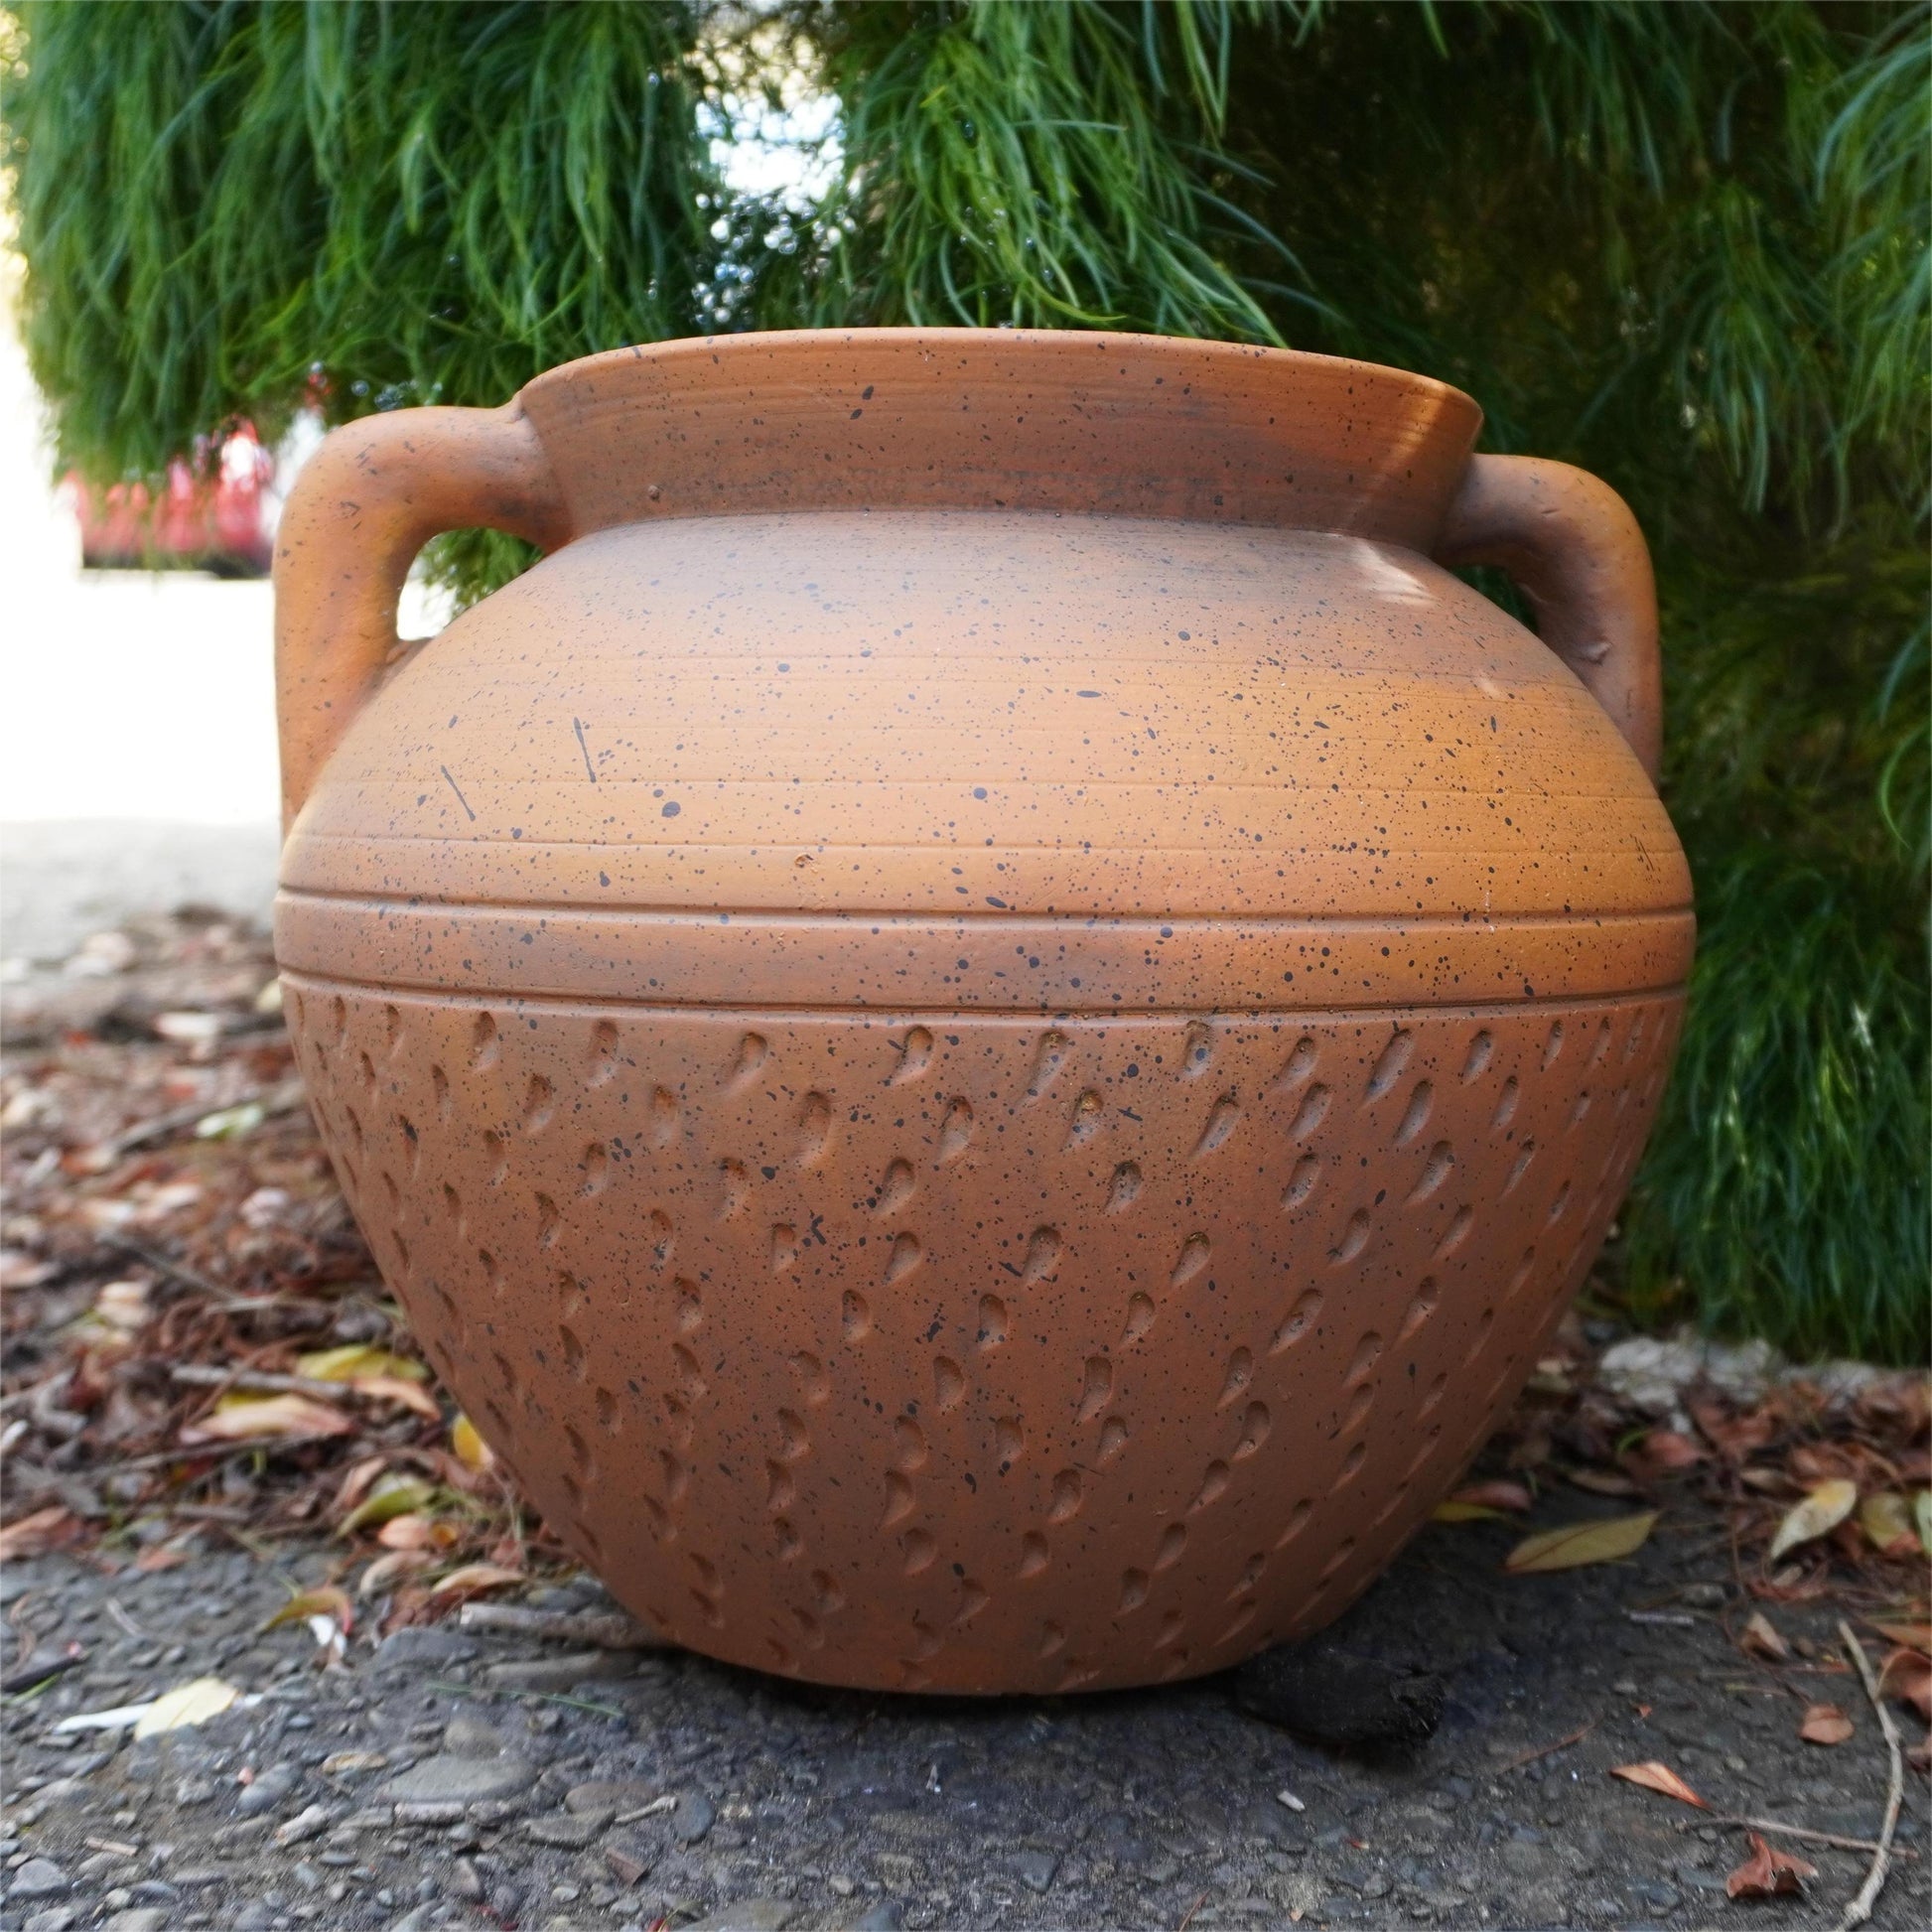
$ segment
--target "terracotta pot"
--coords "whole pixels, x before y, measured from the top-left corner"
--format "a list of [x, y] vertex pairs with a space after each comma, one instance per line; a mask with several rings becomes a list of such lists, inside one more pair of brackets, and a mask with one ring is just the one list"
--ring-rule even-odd
[[[278, 649], [288, 812], [277, 938], [300, 1062], [351, 1203], [439, 1370], [545, 1516], [625, 1603], [680, 1642], [745, 1665], [845, 1684], [980, 1692], [1118, 1686], [1206, 1672], [1324, 1622], [1365, 1587], [1457, 1475], [1530, 1370], [1625, 1192], [1671, 1059], [1693, 935], [1687, 868], [1651, 782], [1660, 725], [1654, 603], [1644, 543], [1619, 498], [1573, 469], [1470, 454], [1480, 412], [1440, 382], [1347, 361], [1182, 341], [940, 331], [747, 336], [602, 354], [543, 375], [500, 411], [406, 410], [337, 431], [301, 479], [278, 539]], [[483, 523], [554, 553], [399, 664], [393, 613], [406, 566], [432, 532]], [[1503, 564], [1540, 614], [1541, 641], [1442, 566]]]

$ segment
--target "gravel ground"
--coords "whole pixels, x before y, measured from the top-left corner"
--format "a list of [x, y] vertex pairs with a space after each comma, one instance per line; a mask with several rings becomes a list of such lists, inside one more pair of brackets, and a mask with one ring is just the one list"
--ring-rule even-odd
[[[1839, 1608], [1824, 1601], [1774, 1611], [1800, 1655], [1779, 1667], [1746, 1656], [1733, 1640], [1751, 1606], [1733, 1590], [1725, 1520], [1685, 1492], [1634, 1561], [1535, 1578], [1499, 1574], [1517, 1524], [1433, 1525], [1343, 1624], [1301, 1655], [1311, 1682], [1338, 1653], [1440, 1672], [1449, 1686], [1442, 1726], [1418, 1751], [1380, 1759], [1320, 1750], [1235, 1709], [1222, 1682], [1088, 1699], [973, 1704], [802, 1689], [680, 1654], [583, 1653], [442, 1625], [402, 1630], [325, 1670], [306, 1626], [260, 1629], [288, 1593], [340, 1566], [340, 1545], [241, 1548], [210, 1524], [187, 1562], [150, 1572], [55, 1555], [9, 1565], [0, 1588], [16, 1640], [81, 1645], [85, 1660], [32, 1695], [6, 1699], [5, 1932], [81, 1928], [485, 1927], [1128, 1927], [1439, 1924], [1454, 1926], [1833, 1925], [1868, 1863], [1864, 1854], [1785, 1839], [1820, 1868], [1807, 1896], [1732, 1904], [1723, 1880], [1747, 1853], [1742, 1831], [1607, 1777], [1611, 1765], [1663, 1759], [1722, 1813], [1761, 1815], [1860, 1838], [1876, 1833], [1887, 1779], [1883, 1740], [1856, 1680], [1830, 1659]], [[62, 1716], [133, 1702], [200, 1675], [220, 1675], [256, 1698], [199, 1726], [134, 1743], [119, 1733], [54, 1734]], [[1932, 1924], [1927, 1866], [1906, 1856], [1894, 1867], [1873, 1924]], [[1805, 1703], [1838, 1702], [1857, 1728], [1836, 1748], [1799, 1741]], [[1925, 1782], [1909, 1772], [1900, 1848], [1926, 1848]], [[569, 1608], [605, 1603], [588, 1580], [524, 1599]], [[1575, 1494], [1545, 1512], [1575, 1518]]]

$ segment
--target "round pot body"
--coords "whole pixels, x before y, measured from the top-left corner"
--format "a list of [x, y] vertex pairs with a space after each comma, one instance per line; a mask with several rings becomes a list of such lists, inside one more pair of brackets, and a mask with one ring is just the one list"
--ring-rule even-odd
[[[738, 1663], [838, 1684], [958, 1692], [1095, 1689], [1209, 1672], [1331, 1618], [1426, 1518], [1514, 1396], [1593, 1257], [1642, 1150], [1675, 1042], [1692, 934], [1687, 872], [1642, 760], [1654, 748], [1654, 635], [1622, 506], [1575, 473], [1470, 458], [1475, 406], [1423, 378], [1302, 355], [1137, 339], [885, 332], [709, 341], [598, 357], [545, 375], [503, 412], [411, 411], [337, 433], [289, 508], [280, 567], [285, 760], [294, 794], [276, 933], [299, 1061], [351, 1205], [440, 1373], [547, 1520], [631, 1609], [674, 1640]], [[431, 529], [483, 520], [539, 536], [553, 554], [386, 671], [399, 570]], [[1430, 556], [1514, 567], [1573, 664]]]

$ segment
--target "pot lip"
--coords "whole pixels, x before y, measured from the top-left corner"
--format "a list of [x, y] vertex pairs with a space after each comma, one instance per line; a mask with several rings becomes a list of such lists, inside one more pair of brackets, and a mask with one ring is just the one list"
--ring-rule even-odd
[[1436, 544], [1483, 422], [1475, 400], [1438, 379], [1363, 361], [1250, 345], [1108, 332], [895, 328], [774, 332], [703, 337], [605, 351], [535, 376], [510, 405], [530, 421], [549, 458], [572, 534], [669, 518], [843, 508], [1011, 509], [1302, 528], [1363, 536], [1428, 554]]
[[630, 367], [640, 360], [664, 365], [748, 355], [768, 349], [929, 345], [936, 348], [998, 345], [1024, 352], [1024, 358], [1049, 367], [1095, 345], [1125, 349], [1179, 365], [1195, 357], [1210, 367], [1256, 361], [1269, 371], [1364, 378], [1395, 383], [1442, 403], [1464, 406], [1471, 414], [1470, 436], [1479, 431], [1485, 416], [1480, 404], [1464, 390], [1442, 379], [1389, 364], [1310, 350], [1209, 339], [1123, 331], [943, 326], [871, 326], [733, 333], [668, 339], [598, 351], [555, 365], [532, 378], [516, 392], [521, 403], [585, 375]]

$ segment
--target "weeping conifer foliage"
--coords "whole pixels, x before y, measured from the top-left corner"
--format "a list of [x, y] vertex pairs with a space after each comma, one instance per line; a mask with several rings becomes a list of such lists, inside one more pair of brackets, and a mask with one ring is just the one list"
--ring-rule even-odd
[[[883, 322], [1135, 329], [1273, 342], [1395, 362], [1465, 386], [1490, 412], [1485, 444], [1583, 462], [1628, 495], [1652, 539], [1666, 613], [1670, 803], [1697, 873], [1702, 938], [1683, 1058], [1615, 1257], [1637, 1308], [1768, 1335], [1794, 1350], [1921, 1358], [1932, 1341], [1925, 1167], [1932, 1122], [1927, 971], [1928, 772], [1927, 493], [1932, 313], [1927, 127], [1932, 32], [1924, 5], [1481, 0], [1450, 7], [1289, 0], [869, 0], [747, 10], [698, 4], [297, 4], [297, 0], [176, 0], [169, 6], [30, 0], [20, 10], [8, 125], [34, 368], [55, 407], [62, 459], [100, 479], [148, 474], [240, 414], [271, 435], [308, 396], [337, 418], [416, 400], [494, 404], [545, 365], [613, 345], [719, 329]], [[719, 162], [726, 93], [777, 92], [803, 69], [840, 103], [828, 189], [813, 203], [729, 193]], [[506, 540], [469, 532], [442, 543], [439, 569], [471, 596], [522, 564]]]

